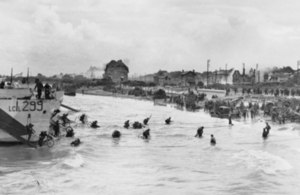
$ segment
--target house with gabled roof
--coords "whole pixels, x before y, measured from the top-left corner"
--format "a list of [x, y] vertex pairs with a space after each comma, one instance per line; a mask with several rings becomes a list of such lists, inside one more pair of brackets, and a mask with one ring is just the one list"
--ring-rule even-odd
[[164, 70], [159, 70], [158, 72], [154, 74], [153, 79], [154, 77], [154, 83], [158, 85], [162, 85], [162, 86], [170, 83], [171, 81], [171, 77], [170, 77], [168, 72]]
[[182, 71], [181, 76], [181, 85], [184, 86], [194, 86], [196, 85], [196, 81], [197, 75], [194, 70], [192, 71]]
[[123, 63], [122, 60], [114, 61], [116, 60], [112, 60], [106, 65], [105, 69], [105, 73], [103, 75], [104, 78], [111, 78], [113, 82], [118, 83], [122, 81], [126, 81], [128, 80], [128, 76], [129, 70], [128, 66]]

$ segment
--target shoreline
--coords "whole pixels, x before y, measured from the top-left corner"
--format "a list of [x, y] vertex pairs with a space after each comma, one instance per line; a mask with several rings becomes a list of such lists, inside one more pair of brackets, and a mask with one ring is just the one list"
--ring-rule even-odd
[[115, 93], [117, 94], [112, 94], [111, 92], [107, 92], [102, 90], [96, 90], [92, 92], [91, 91], [89, 92], [84, 92], [84, 94], [81, 92], [76, 91], [77, 94], [86, 95], [102, 96], [107, 97], [109, 97], [123, 98], [139, 100], [151, 101], [153, 102], [153, 101], [152, 97], [151, 100], [149, 97], [133, 96], [125, 94], [121, 94]]
[[[186, 111], [199, 112], [199, 109], [194, 110], [190, 110], [187, 108], [178, 106], [177, 104], [164, 99], [159, 99], [153, 100], [152, 97], [146, 96], [145, 97], [139, 96], [134, 96], [132, 95], [115, 93], [115, 94], [101, 90], [94, 90], [88, 91], [83, 94], [79, 91], [77, 89], [78, 96], [79, 94], [86, 95], [98, 96], [111, 97], [120, 98], [144, 101], [149, 101], [153, 102], [154, 106], [160, 106], [171, 107], [175, 109], [178, 109], [182, 111]], [[270, 101], [272, 102], [277, 100], [277, 102], [279, 98], [290, 99], [286, 97], [285, 97], [263, 96], [265, 95], [248, 95], [244, 96], [238, 95], [234, 95], [236, 96], [231, 96], [219, 97], [218, 99], [222, 101], [227, 101], [240, 98], [239, 102], [240, 101], [241, 101], [247, 104], [244, 104], [247, 106], [249, 102], [253, 102], [257, 103], [261, 105], [261, 103]], [[259, 110], [256, 116], [260, 117], [263, 120], [271, 122], [276, 122], [279, 120], [277, 117], [275, 121], [269, 116], [265, 117], [267, 116], [262, 115], [262, 111], [260, 109], [262, 108], [259, 108]], [[204, 108], [204, 104], [203, 104], [200, 109], [201, 110]], [[286, 120], [291, 120], [289, 116]], [[291, 106], [292, 110], [294, 110], [293, 107], [295, 106]], [[282, 121], [279, 121], [278, 121], [280, 125]], [[213, 118], [215, 117], [211, 116], [208, 112], [208, 114]]]

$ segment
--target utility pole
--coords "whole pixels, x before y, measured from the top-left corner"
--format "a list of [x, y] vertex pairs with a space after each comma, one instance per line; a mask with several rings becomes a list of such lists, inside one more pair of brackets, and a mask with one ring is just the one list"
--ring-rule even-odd
[[226, 87], [227, 85], [227, 75], [228, 77], [227, 72], [227, 64], [225, 64], [225, 69], [226, 81]]
[[207, 86], [208, 88], [209, 80], [209, 69], [210, 63], [210, 59], [208, 59], [207, 62]]
[[297, 65], [297, 83], [299, 87], [299, 70], [300, 60], [298, 60]]
[[11, 75], [10, 82], [10, 86], [12, 86], [13, 74], [13, 68], [11, 68]]
[[243, 63], [243, 86], [245, 83], [245, 63]]
[[216, 68], [215, 75], [215, 85], [217, 82], [217, 70]]
[[256, 78], [257, 82], [258, 83], [259, 83], [259, 79], [258, 68], [258, 62], [256, 65], [256, 69], [255, 76], [257, 79]]

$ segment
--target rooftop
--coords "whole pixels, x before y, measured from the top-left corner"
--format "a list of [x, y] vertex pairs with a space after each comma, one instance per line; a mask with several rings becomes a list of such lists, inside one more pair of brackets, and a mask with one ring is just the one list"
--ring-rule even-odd
[[112, 60], [106, 65], [105, 72], [106, 72], [108, 68], [114, 68], [112, 69], [122, 67], [126, 69], [127, 71], [128, 72], [129, 72], [129, 68], [121, 61], [123, 60], [114, 61], [116, 60]]

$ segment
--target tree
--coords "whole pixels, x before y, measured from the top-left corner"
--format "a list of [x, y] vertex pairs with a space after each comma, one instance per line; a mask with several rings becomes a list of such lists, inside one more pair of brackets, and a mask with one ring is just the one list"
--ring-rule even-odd
[[156, 91], [155, 90], [153, 98], [156, 99], [164, 99], [166, 96], [166, 92], [162, 89], [160, 89]]
[[269, 75], [270, 74], [266, 73], [264, 75], [264, 81], [267, 81], [269, 77]]
[[21, 84], [25, 84], [27, 82], [27, 78], [25, 78], [23, 77], [21, 82], [23, 83]]
[[38, 73], [37, 76], [39, 78], [45, 78], [45, 76], [40, 73]]
[[289, 66], [286, 67], [278, 68], [273, 68], [273, 71], [271, 72], [276, 73], [293, 73], [296, 71], [294, 70]]
[[204, 86], [204, 83], [201, 81], [200, 81], [196, 84], [201, 88], [205, 87]]
[[74, 78], [69, 74], [65, 74], [63, 77], [63, 79], [68, 80], [72, 80]]

